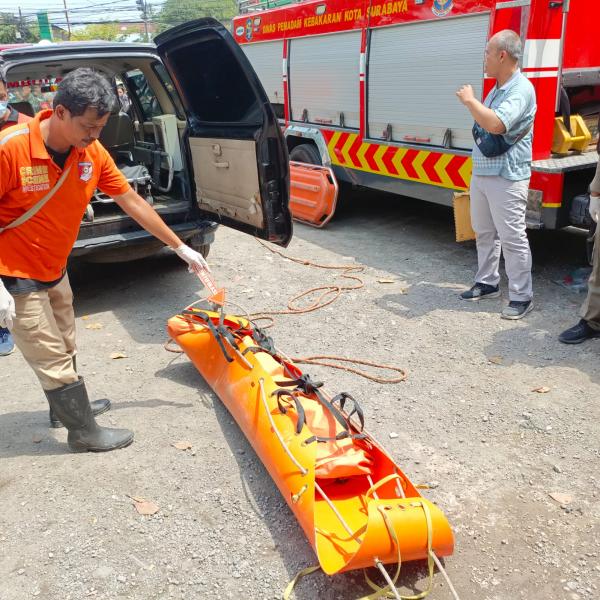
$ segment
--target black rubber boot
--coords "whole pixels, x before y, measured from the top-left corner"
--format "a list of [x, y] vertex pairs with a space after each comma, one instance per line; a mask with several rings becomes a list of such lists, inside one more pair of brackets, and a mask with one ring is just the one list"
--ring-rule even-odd
[[[94, 417], [106, 412], [111, 409], [111, 403], [109, 399], [101, 399], [99, 400], [91, 401], [90, 406]], [[50, 428], [60, 428], [65, 426], [63, 424], [54, 412], [52, 408], [50, 408], [49, 413]]]
[[[90, 403], [93, 415], [97, 416], [106, 412], [111, 409], [111, 403], [109, 399], [102, 399], [98, 400], [92, 401]], [[61, 422], [50, 407], [49, 415], [50, 427], [53, 428], [60, 428], [64, 426]], [[77, 371], [76, 356], [72, 357], [74, 371]]]
[[45, 393], [51, 408], [68, 430], [68, 444], [71, 451], [76, 452], [92, 451], [96, 452], [109, 451], [125, 447], [132, 443], [134, 436], [132, 431], [125, 429], [112, 429], [101, 427], [97, 424], [92, 413], [84, 381], [81, 377], [79, 381]]

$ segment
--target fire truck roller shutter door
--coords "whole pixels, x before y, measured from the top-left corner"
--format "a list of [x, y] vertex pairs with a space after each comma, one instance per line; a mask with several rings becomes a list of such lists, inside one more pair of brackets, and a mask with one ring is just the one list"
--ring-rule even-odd
[[282, 64], [283, 58], [283, 41], [253, 43], [242, 45], [241, 47], [252, 65], [258, 76], [268, 97], [269, 101], [273, 104], [282, 104], [284, 101]]
[[290, 98], [293, 121], [302, 121], [303, 111], [307, 111], [308, 122], [325, 125], [339, 126], [341, 113], [345, 128], [358, 129], [360, 125], [359, 110], [359, 75], [361, 31], [354, 31], [334, 34], [293, 39], [290, 43], [289, 63], [290, 67]]
[[455, 91], [466, 83], [472, 84], [477, 98], [482, 96], [484, 54], [489, 24], [489, 13], [455, 18], [435, 20], [374, 29], [371, 35], [368, 70], [368, 115], [369, 137], [382, 139], [389, 123], [392, 127], [392, 140], [402, 142], [417, 138], [442, 147], [446, 130], [451, 129], [451, 147], [471, 150], [473, 143], [471, 132], [473, 118], [455, 98]]

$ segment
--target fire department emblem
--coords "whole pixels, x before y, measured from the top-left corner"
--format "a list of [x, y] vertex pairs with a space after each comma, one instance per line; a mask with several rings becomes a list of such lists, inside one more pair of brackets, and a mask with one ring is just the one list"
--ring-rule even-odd
[[92, 176], [93, 170], [93, 164], [90, 162], [79, 162], [78, 165], [79, 176], [80, 180], [86, 182], [90, 180]]
[[432, 8], [432, 12], [438, 17], [442, 17], [447, 15], [451, 11], [453, 7], [453, 0], [434, 0]]

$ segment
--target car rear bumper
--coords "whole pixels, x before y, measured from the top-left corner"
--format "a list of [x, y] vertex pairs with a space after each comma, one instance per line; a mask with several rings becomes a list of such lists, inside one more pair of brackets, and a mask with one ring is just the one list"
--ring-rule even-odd
[[[83, 256], [127, 246], [141, 246], [146, 245], [159, 247], [163, 245], [157, 238], [144, 230], [133, 231], [113, 234], [85, 239], [77, 239], [70, 256], [75, 257]], [[193, 237], [201, 244], [211, 244], [214, 240], [214, 233], [218, 226], [215, 222], [203, 221], [190, 221], [169, 226], [184, 242]]]

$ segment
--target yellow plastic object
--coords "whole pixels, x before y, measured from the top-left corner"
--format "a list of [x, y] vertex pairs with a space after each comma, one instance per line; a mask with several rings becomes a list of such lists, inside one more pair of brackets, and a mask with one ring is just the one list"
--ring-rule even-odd
[[552, 152], [556, 154], [566, 154], [571, 150], [579, 152], [585, 151], [591, 142], [592, 136], [583, 118], [579, 115], [571, 115], [570, 120], [572, 135], [567, 131], [562, 117], [556, 117], [554, 127]]
[[[453, 552], [453, 534], [442, 511], [423, 497], [384, 449], [362, 427], [363, 416], [350, 395], [341, 394], [332, 399], [323, 390], [319, 382], [314, 382], [294, 364], [277, 353], [271, 339], [245, 319], [191, 307], [169, 320], [167, 333], [183, 350], [228, 409], [260, 458], [302, 527], [316, 554], [324, 572], [330, 575], [347, 570], [376, 566], [377, 562], [399, 564], [404, 561], [423, 559], [431, 560], [431, 553], [445, 557]], [[349, 413], [342, 408], [349, 405], [354, 409]], [[348, 403], [338, 400], [344, 395]]]
[[453, 203], [456, 239], [457, 242], [461, 242], [476, 239], [476, 235], [472, 227], [472, 223], [470, 213], [470, 197], [469, 193], [455, 193]]

